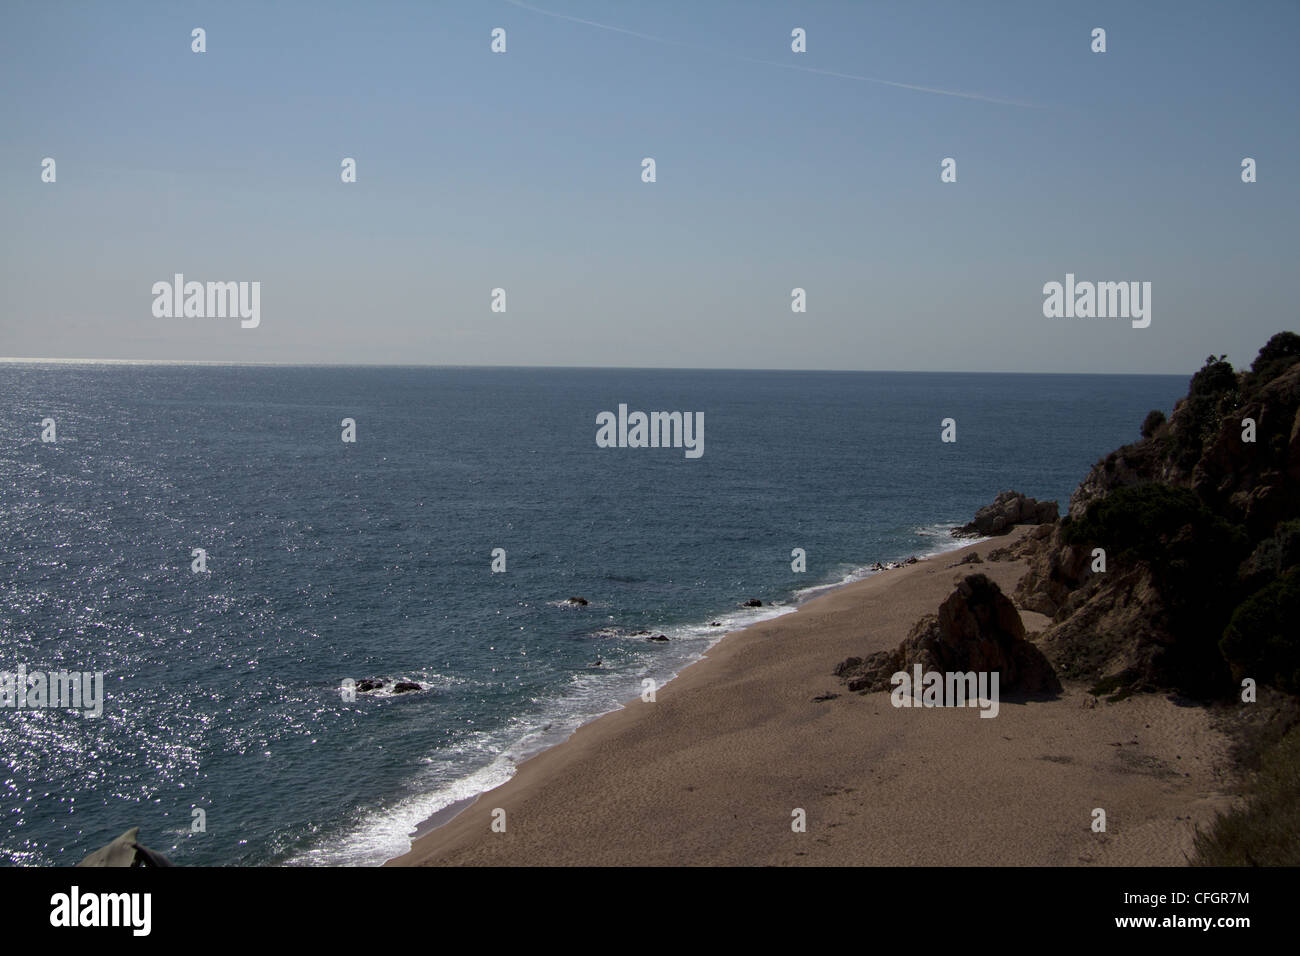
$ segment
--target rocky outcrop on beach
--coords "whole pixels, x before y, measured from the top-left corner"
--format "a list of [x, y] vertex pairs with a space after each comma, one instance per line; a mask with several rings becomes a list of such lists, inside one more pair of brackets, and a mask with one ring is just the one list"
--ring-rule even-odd
[[1166, 687], [1206, 698], [1235, 692], [1244, 677], [1293, 693], [1300, 692], [1300, 336], [1288, 332], [1272, 337], [1248, 371], [1238, 372], [1221, 356], [1208, 358], [1167, 420], [1159, 411], [1146, 416], [1140, 439], [1100, 459], [1071, 496], [1068, 512], [1049, 532], [1017, 542], [1016, 556], [1029, 558], [1030, 569], [1014, 591], [1019, 606], [1053, 618], [1040, 644], [1061, 675], [1091, 681], [1098, 693], [1120, 694]]
[[834, 674], [846, 682], [850, 691], [872, 692], [892, 689], [891, 678], [897, 672], [910, 672], [919, 664], [924, 672], [998, 672], [1001, 691], [1031, 695], [1059, 693], [1061, 686], [1049, 662], [1035, 645], [1027, 639], [1019, 612], [993, 581], [981, 573], [966, 576], [934, 614], [927, 615], [914, 625], [906, 639], [893, 651], [879, 652], [866, 658], [848, 658], [836, 668]]
[[974, 520], [959, 528], [954, 528], [951, 533], [956, 537], [985, 537], [1009, 533], [1015, 526], [1023, 524], [1043, 524], [1058, 520], [1058, 504], [1054, 501], [1040, 502], [1013, 490], [1008, 490], [998, 494], [992, 503], [977, 510]]
[[137, 839], [139, 827], [132, 827], [110, 843], [86, 856], [76, 867], [169, 867], [174, 866], [165, 856], [140, 844]]

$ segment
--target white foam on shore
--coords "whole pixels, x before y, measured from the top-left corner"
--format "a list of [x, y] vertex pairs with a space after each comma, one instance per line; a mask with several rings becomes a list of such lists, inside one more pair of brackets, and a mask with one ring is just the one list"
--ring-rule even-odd
[[[457, 747], [426, 758], [432, 766], [426, 779], [411, 782], [418, 792], [387, 807], [369, 810], [341, 836], [332, 836], [285, 861], [287, 865], [351, 865], [376, 866], [411, 851], [413, 833], [424, 834], [423, 823], [458, 803], [467, 805], [480, 795], [509, 781], [521, 761], [568, 739], [577, 729], [603, 715], [623, 709], [624, 702], [640, 695], [642, 679], [653, 678], [660, 689], [729, 633], [796, 611], [807, 600], [875, 574], [868, 566], [848, 566], [834, 580], [793, 591], [793, 601], [779, 601], [756, 608], [737, 607], [700, 621], [657, 629], [671, 639], [660, 659], [631, 669], [591, 669], [572, 673], [564, 693], [541, 702], [541, 713], [514, 718], [498, 731], [485, 733]], [[951, 537], [952, 522], [914, 528], [911, 532], [934, 546], [916, 555], [924, 559], [975, 544], [984, 539]], [[888, 560], [903, 561], [906, 554]]]
[[[951, 530], [958, 525], [950, 522], [943, 522], [916, 528], [911, 533], [925, 539], [930, 549], [889, 558], [880, 559], [880, 564], [887, 565], [891, 563], [900, 564], [908, 557], [916, 556], [920, 561], [988, 540], [984, 538], [956, 538], [951, 535]], [[796, 599], [801, 603], [811, 598], [892, 569], [888, 567], [874, 570], [872, 565], [860, 566], [851, 566], [836, 580], [799, 589], [794, 592]]]
[[[499, 731], [478, 735], [471, 741], [425, 759], [433, 765], [425, 780], [412, 781], [418, 792], [389, 806], [368, 811], [340, 836], [331, 836], [283, 861], [285, 865], [330, 866], [344, 865], [377, 866], [410, 851], [413, 833], [423, 833], [422, 824], [455, 804], [469, 801], [509, 781], [521, 761], [564, 742], [580, 727], [608, 713], [623, 709], [624, 702], [640, 695], [642, 679], [653, 678], [660, 689], [730, 632], [797, 610], [795, 604], [776, 604], [759, 608], [741, 608], [709, 618], [722, 622], [722, 627], [711, 627], [708, 622], [685, 624], [659, 630], [671, 639], [661, 660], [632, 670], [594, 669], [573, 673], [563, 694], [541, 702], [541, 714], [515, 718]], [[670, 654], [673, 648], [685, 648], [685, 653]]]

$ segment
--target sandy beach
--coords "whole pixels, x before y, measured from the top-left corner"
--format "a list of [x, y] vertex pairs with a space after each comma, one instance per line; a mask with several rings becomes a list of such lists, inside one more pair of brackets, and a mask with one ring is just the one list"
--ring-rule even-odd
[[[1030, 529], [1009, 534], [879, 574], [816, 598], [792, 613], [729, 634], [647, 703], [637, 700], [582, 727], [569, 740], [522, 763], [515, 776], [421, 838], [394, 865], [1183, 865], [1191, 853], [1193, 832], [1228, 806], [1228, 741], [1200, 707], [1179, 706], [1164, 695], [1138, 695], [1112, 704], [1094, 699], [1084, 686], [1071, 685], [1055, 700], [1018, 702], [1004, 695], [996, 719], [981, 718], [978, 708], [894, 709], [887, 693], [852, 694], [831, 672], [845, 658], [896, 647], [919, 617], [934, 612], [962, 576], [981, 571], [1009, 594], [1027, 567], [1017, 560], [953, 567], [970, 551], [984, 557]], [[1030, 636], [1048, 623], [1042, 615], [1021, 611]], [[1092, 832], [1094, 807], [1106, 810], [1106, 833]], [[493, 810], [505, 810], [506, 832], [492, 832]], [[806, 833], [791, 830], [796, 807], [806, 812]]]

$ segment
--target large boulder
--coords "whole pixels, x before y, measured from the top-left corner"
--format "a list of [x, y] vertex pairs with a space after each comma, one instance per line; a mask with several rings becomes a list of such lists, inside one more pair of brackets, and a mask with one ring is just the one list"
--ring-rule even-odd
[[957, 537], [989, 537], [1007, 533], [1018, 524], [1042, 524], [1056, 521], [1058, 516], [1058, 504], [1054, 501], [1040, 502], [1013, 490], [1000, 492], [992, 503], [977, 510], [974, 520], [959, 528], [954, 528], [951, 533]]
[[965, 577], [934, 614], [921, 618], [896, 650], [879, 652], [867, 658], [849, 658], [834, 670], [853, 691], [879, 691], [892, 689], [891, 676], [900, 671], [910, 672], [918, 663], [923, 671], [956, 672], [998, 672], [1000, 691], [1029, 695], [1057, 694], [1062, 688], [1051, 666], [1040, 650], [1026, 638], [1019, 612], [993, 581], [981, 573]]
[[75, 866], [80, 867], [169, 867], [173, 865], [165, 856], [137, 843], [138, 827], [133, 827], [105, 846], [92, 852]]

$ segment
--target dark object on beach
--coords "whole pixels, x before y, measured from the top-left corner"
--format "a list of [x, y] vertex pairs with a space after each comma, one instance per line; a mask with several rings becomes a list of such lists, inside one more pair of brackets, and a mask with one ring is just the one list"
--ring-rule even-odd
[[956, 567], [964, 565], [985, 563], [976, 552], [971, 552], [958, 561], [947, 567]]
[[906, 565], [910, 565], [918, 563], [919, 559], [914, 556], [909, 556], [903, 563]]
[[741, 606], [746, 607], [762, 607], [762, 601], [758, 599], [754, 598], [755, 599], [750, 599], [744, 602]]
[[579, 606], [586, 606], [589, 604], [588, 600], [580, 596], [571, 596], [567, 599], [567, 603]]
[[419, 691], [423, 689], [419, 683], [407, 681], [399, 681], [394, 685], [393, 692], [397, 694], [414, 691]]
[[1058, 517], [1058, 504], [1054, 501], [1040, 502], [1015, 491], [1005, 491], [998, 494], [994, 502], [979, 509], [973, 521], [959, 528], [952, 529], [951, 534], [956, 537], [978, 537], [1006, 534], [1015, 526], [1021, 524], [1042, 524], [1056, 521]]
[[669, 642], [669, 638], [665, 635], [659, 634], [647, 638], [646, 640], [651, 642], [664, 643]]
[[822, 702], [836, 699], [840, 696], [838, 693], [829, 692], [816, 696], [811, 700], [814, 702]]
[[966, 576], [935, 613], [921, 618], [896, 650], [879, 652], [865, 659], [849, 658], [836, 667], [834, 674], [847, 682], [849, 691], [879, 691], [892, 689], [891, 675], [901, 671], [910, 672], [918, 663], [924, 672], [999, 672], [1002, 692], [1049, 695], [1059, 693], [1062, 688], [1051, 665], [1038, 647], [1027, 640], [1019, 612], [995, 583], [981, 573]]
[[364, 679], [356, 683], [356, 691], [363, 693], [375, 690], [382, 689], [385, 683], [385, 679], [380, 678], [376, 679]]
[[86, 856], [77, 866], [82, 867], [170, 867], [174, 865], [165, 856], [137, 843], [138, 827], [133, 827], [107, 845]]

